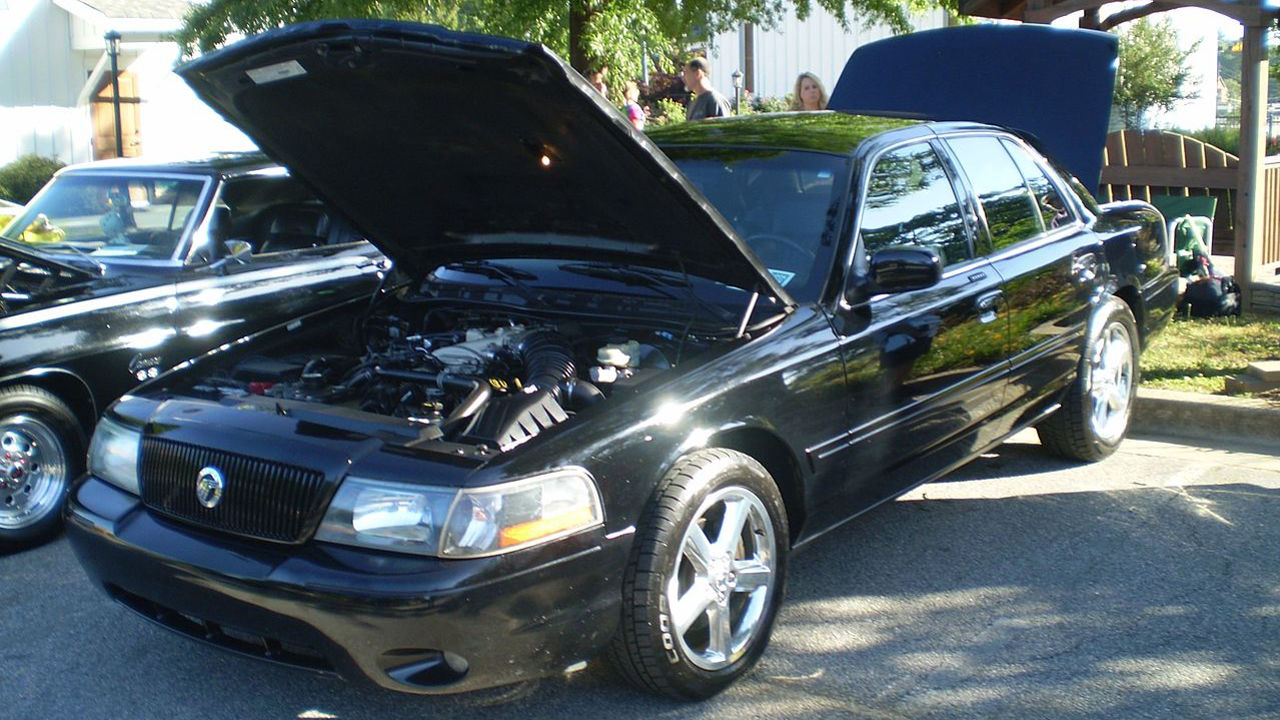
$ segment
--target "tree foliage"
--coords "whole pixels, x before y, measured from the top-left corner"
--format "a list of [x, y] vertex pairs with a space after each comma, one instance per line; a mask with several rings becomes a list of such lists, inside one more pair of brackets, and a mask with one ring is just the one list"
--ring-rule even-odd
[[791, 6], [802, 20], [820, 7], [833, 15], [846, 29], [854, 22], [883, 23], [897, 33], [910, 30], [909, 14], [941, 6], [954, 9], [956, 0], [693, 0], [483, 0], [257, 0], [214, 0], [191, 7], [178, 38], [187, 53], [215, 49], [235, 34], [253, 34], [294, 22], [339, 18], [380, 18], [424, 21], [453, 29], [502, 35], [543, 43], [565, 58], [581, 73], [594, 68], [610, 67], [606, 82], [619, 87], [623, 79], [640, 77], [644, 58], [656, 69], [674, 70], [687, 46], [743, 23], [754, 23], [767, 29], [780, 21]]
[[1119, 32], [1119, 62], [1113, 102], [1126, 127], [1136, 127], [1140, 125], [1145, 114], [1154, 109], [1170, 110], [1176, 102], [1194, 96], [1183, 89], [1190, 74], [1189, 60], [1199, 42], [1186, 49], [1181, 48], [1171, 22], [1167, 18], [1157, 22], [1144, 18], [1128, 25]]

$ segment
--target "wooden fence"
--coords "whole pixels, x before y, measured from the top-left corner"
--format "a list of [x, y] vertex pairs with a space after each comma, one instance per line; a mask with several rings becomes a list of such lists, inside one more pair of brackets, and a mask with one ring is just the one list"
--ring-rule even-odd
[[[1239, 160], [1236, 156], [1190, 137], [1166, 131], [1146, 131], [1124, 130], [1111, 133], [1107, 139], [1099, 196], [1104, 201], [1131, 199], [1151, 201], [1153, 195], [1210, 196], [1218, 198], [1214, 219], [1213, 253], [1234, 256], [1235, 215]], [[1264, 159], [1264, 204], [1261, 233], [1262, 266], [1255, 270], [1270, 275], [1269, 265], [1280, 262], [1280, 156], [1271, 156]]]

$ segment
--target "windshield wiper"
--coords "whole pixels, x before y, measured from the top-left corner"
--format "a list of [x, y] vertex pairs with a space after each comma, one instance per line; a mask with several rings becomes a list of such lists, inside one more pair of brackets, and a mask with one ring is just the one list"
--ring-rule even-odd
[[[694, 305], [722, 321], [737, 321], [737, 316], [727, 309], [707, 302], [697, 294], [687, 276], [653, 268], [615, 265], [604, 263], [583, 262], [581, 263], [566, 263], [560, 268], [567, 272], [593, 277], [620, 281], [628, 285], [648, 288], [655, 291], [667, 299], [679, 301], [688, 300]], [[672, 292], [680, 289], [683, 293]]]
[[[511, 288], [521, 297], [527, 301], [532, 303], [537, 301], [537, 292], [523, 281], [536, 279], [536, 275], [516, 268], [485, 260], [469, 260], [450, 263], [444, 266], [447, 269], [479, 275], [495, 280], [499, 280]], [[448, 285], [448, 281], [435, 281]]]
[[64, 249], [72, 251], [75, 254], [93, 264], [98, 270], [99, 274], [105, 273], [107, 267], [102, 262], [93, 257], [74, 245], [65, 242], [59, 243], [51, 243], [40, 246], [43, 249]]
[[35, 264], [92, 277], [100, 275], [103, 267], [98, 261], [90, 258], [98, 267], [98, 274], [83, 267], [54, 258], [42, 253], [23, 242], [0, 236], [0, 247], [21, 257], [24, 261]]

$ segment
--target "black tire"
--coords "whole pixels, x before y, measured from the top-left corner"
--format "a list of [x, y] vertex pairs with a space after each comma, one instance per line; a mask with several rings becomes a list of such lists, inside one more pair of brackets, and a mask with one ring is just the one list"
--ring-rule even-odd
[[[621, 629], [612, 646], [612, 658], [623, 675], [640, 688], [679, 699], [703, 699], [720, 692], [753, 667], [765, 649], [784, 593], [789, 544], [786, 512], [779, 490], [767, 471], [751, 457], [728, 449], [703, 449], [685, 456], [670, 469], [641, 520], [624, 580]], [[687, 619], [680, 618], [670, 593], [683, 589]], [[725, 518], [741, 517], [737, 531], [721, 537]], [[705, 569], [698, 570], [697, 547], [705, 547]], [[699, 546], [697, 533], [709, 543]], [[721, 631], [717, 641], [713, 625]]]
[[62, 527], [62, 512], [70, 482], [82, 471], [85, 453], [85, 436], [80, 424], [73, 412], [57, 397], [38, 387], [19, 385], [0, 389], [0, 546], [9, 547], [33, 544], [55, 535]]
[[1088, 340], [1074, 380], [1067, 390], [1060, 408], [1036, 426], [1043, 447], [1052, 454], [1067, 459], [1091, 462], [1107, 457], [1120, 445], [1127, 433], [1139, 383], [1139, 337], [1133, 315], [1123, 301], [1111, 296], [1095, 311], [1090, 323]]

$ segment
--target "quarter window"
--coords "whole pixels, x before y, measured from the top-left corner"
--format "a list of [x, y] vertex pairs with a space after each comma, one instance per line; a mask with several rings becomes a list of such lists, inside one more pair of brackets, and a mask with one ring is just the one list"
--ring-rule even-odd
[[970, 136], [948, 139], [948, 143], [955, 154], [982, 206], [994, 249], [999, 250], [1039, 234], [1043, 228], [1040, 213], [1022, 174], [997, 138], [990, 136]]
[[1031, 189], [1045, 227], [1051, 229], [1070, 223], [1075, 219], [1071, 214], [1070, 206], [1065, 203], [1052, 182], [1046, 175], [1040, 166], [1023, 147], [1003, 138], [1002, 143], [1012, 158]]
[[916, 245], [933, 249], [947, 265], [971, 259], [972, 252], [961, 209], [953, 187], [936, 152], [929, 144], [918, 144], [886, 153], [876, 163], [869, 180], [867, 194], [861, 210], [861, 235], [865, 251], [869, 256], [882, 248], [899, 245]]

